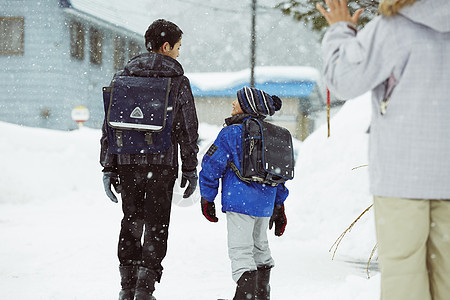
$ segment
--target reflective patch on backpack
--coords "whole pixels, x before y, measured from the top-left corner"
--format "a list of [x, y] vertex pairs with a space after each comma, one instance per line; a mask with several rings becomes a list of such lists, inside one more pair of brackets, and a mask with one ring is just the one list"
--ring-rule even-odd
[[145, 118], [144, 117], [144, 115], [140, 107], [138, 107], [134, 108], [134, 109], [130, 115], [130, 118], [141, 119]]
[[211, 157], [216, 151], [219, 148], [214, 144], [212, 144], [209, 148], [206, 154], [207, 155]]

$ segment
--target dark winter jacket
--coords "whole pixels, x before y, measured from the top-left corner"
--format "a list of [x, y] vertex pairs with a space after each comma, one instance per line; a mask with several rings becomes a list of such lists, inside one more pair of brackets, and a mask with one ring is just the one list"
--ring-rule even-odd
[[228, 165], [228, 161], [233, 162], [240, 170], [242, 122], [250, 115], [240, 114], [226, 120], [228, 126], [222, 129], [213, 144], [209, 149], [202, 161], [202, 168], [199, 177], [201, 196], [209, 202], [213, 202], [218, 192], [219, 184], [219, 179], [222, 179], [222, 212], [230, 211], [258, 217], [270, 217], [273, 212], [274, 204], [283, 204], [288, 195], [288, 189], [282, 184], [275, 187], [261, 184], [256, 182], [246, 183], [240, 180]]
[[171, 141], [171, 145], [166, 153], [150, 154], [111, 154], [107, 152], [108, 144], [106, 129], [106, 118], [104, 122], [102, 132], [100, 162], [105, 169], [113, 169], [120, 165], [127, 165], [131, 164], [142, 165], [162, 165], [178, 168], [178, 144], [180, 147], [181, 153], [182, 171], [190, 171], [195, 170], [198, 163], [197, 157], [198, 149], [197, 141], [198, 139], [198, 121], [193, 96], [188, 78], [184, 76], [184, 72], [180, 63], [171, 57], [154, 53], [146, 53], [135, 57], [125, 66], [124, 70], [115, 74], [115, 76], [120, 76], [127, 75], [132, 76], [147, 77], [151, 76], [158, 77], [171, 77], [172, 81], [170, 94], [173, 101], [173, 121]]

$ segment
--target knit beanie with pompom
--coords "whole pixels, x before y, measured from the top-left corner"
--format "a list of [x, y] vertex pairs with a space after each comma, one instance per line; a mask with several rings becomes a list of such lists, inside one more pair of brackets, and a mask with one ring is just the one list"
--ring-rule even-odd
[[265, 92], [255, 88], [251, 88], [246, 86], [241, 89], [237, 91], [237, 98], [243, 112], [254, 115], [261, 116], [271, 116], [277, 111], [281, 109], [282, 103], [281, 99], [275, 95], [270, 96]]

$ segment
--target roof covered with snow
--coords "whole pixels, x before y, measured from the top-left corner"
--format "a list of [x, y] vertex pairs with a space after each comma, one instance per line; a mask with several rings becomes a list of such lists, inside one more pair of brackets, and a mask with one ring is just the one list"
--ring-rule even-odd
[[[210, 72], [237, 71], [250, 66], [251, 14], [251, 1], [231, 0], [211, 0], [207, 1], [197, 0], [126, 0], [59, 0], [60, 5], [66, 13], [118, 30], [123, 30], [126, 35], [138, 39], [143, 42], [142, 38], [147, 28], [154, 20], [162, 18], [174, 22], [184, 31], [182, 51], [179, 60], [187, 72]], [[320, 67], [320, 38], [304, 25], [283, 14], [280, 9], [275, 8], [276, 0], [258, 0], [257, 13], [257, 65], [266, 66], [277, 66], [281, 65], [294, 66], [307, 66]], [[280, 56], [279, 49], [276, 45], [283, 45], [284, 53]]]
[[136, 14], [139, 8], [141, 1], [131, 0], [126, 1], [112, 0], [105, 1], [97, 0], [60, 0], [60, 6], [64, 8], [66, 12], [81, 16], [82, 17], [90, 19], [92, 21], [99, 21], [114, 27], [119, 30], [124, 29], [133, 33], [137, 34], [141, 37], [143, 32], [145, 32], [146, 28], [145, 24], [149, 22], [144, 14]]
[[[163, 18], [179, 20], [185, 27], [189, 26], [185, 22], [193, 22], [189, 19], [179, 19], [181, 11], [185, 9], [186, 4], [181, 1], [175, 5], [168, 5], [169, 1], [117, 0], [60, 0], [60, 6], [70, 13], [91, 21], [100, 23], [104, 26], [113, 27], [117, 30], [125, 30], [130, 35], [137, 39], [142, 39], [142, 35], [146, 30], [150, 22], [156, 18]], [[255, 68], [255, 87], [262, 89], [271, 94], [287, 97], [308, 97], [320, 79], [320, 73], [315, 67], [292, 66], [260, 66]], [[237, 90], [245, 86], [250, 86], [250, 68], [234, 72], [214, 72], [188, 73], [187, 75], [191, 82], [193, 94], [197, 96], [218, 97], [234, 97]], [[213, 37], [204, 35], [209, 32], [216, 36], [216, 32], [223, 32], [223, 28], [214, 28], [203, 32], [204, 28], [200, 31], [195, 27], [187, 30], [191, 33], [191, 40], [186, 40], [187, 44], [202, 48], [186, 53], [188, 58], [193, 60], [195, 65], [204, 60], [208, 62], [208, 58], [203, 57], [205, 53], [201, 41], [205, 39], [213, 42]], [[198, 8], [190, 12], [201, 19], [199, 24], [211, 21], [204, 16], [208, 16], [204, 12], [197, 12]], [[231, 41], [238, 43], [241, 35], [230, 35]], [[202, 60], [194, 58], [198, 53], [202, 53]], [[222, 61], [222, 67], [226, 67], [230, 61]], [[246, 57], [238, 50], [238, 56]], [[226, 23], [225, 28], [229, 27], [227, 21], [221, 20]], [[236, 55], [232, 55], [232, 60], [236, 60]], [[266, 51], [272, 47], [265, 47]], [[214, 40], [213, 44], [218, 42]]]
[[[308, 97], [315, 85], [320, 81], [320, 74], [318, 70], [312, 67], [292, 66], [261, 66], [255, 68], [255, 87], [263, 90], [271, 94], [287, 97]], [[216, 72], [192, 73], [186, 74], [190, 81], [192, 86], [193, 94], [197, 96], [224, 97], [236, 95], [236, 91], [244, 86], [250, 86], [249, 77], [250, 79], [250, 69], [246, 69], [236, 72]]]

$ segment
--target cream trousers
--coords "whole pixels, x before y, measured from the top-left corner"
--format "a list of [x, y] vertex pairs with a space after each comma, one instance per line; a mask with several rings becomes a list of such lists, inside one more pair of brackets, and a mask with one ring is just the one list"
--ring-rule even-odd
[[374, 208], [378, 248], [379, 262], [381, 274], [381, 300], [439, 300], [450, 299], [450, 200], [420, 200], [382, 197], [374, 196]]

